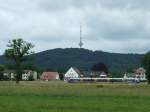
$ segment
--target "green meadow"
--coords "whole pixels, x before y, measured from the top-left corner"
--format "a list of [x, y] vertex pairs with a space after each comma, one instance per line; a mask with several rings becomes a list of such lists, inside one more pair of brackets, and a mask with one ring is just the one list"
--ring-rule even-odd
[[0, 82], [0, 112], [150, 112], [150, 86], [145, 84], [134, 84], [112, 83], [80, 83], [82, 84], [76, 83], [72, 83], [72, 84], [64, 82], [42, 82], [38, 81], [40, 82], [20, 82], [20, 84], [15, 84], [15, 82]]

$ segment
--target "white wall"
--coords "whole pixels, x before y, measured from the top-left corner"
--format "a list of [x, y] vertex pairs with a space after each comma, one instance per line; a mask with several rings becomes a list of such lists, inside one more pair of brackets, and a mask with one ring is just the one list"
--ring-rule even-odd
[[65, 75], [65, 78], [79, 78], [79, 74], [71, 67], [67, 72]]

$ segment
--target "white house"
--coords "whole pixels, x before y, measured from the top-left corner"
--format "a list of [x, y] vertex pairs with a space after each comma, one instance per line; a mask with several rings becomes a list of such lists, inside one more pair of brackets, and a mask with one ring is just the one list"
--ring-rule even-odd
[[146, 70], [144, 68], [140, 67], [141, 68], [135, 69], [134, 68], [133, 73], [128, 73], [124, 74], [124, 77], [122, 78], [126, 79], [130, 78], [128, 79], [132, 78], [131, 79], [133, 78], [134, 79], [138, 79], [142, 81], [142, 80], [146, 80], [146, 75], [145, 74]]
[[64, 76], [64, 80], [69, 80], [71, 78], [77, 78], [81, 77], [81, 73], [80, 72], [77, 68], [71, 67], [66, 73]]
[[[36, 71], [28, 70], [24, 70], [22, 74], [22, 80], [29, 80], [29, 79], [31, 76], [33, 80], [37, 80], [37, 72]], [[8, 77], [12, 80], [15, 79], [16, 73], [16, 71], [14, 70], [4, 70], [3, 73], [3, 75]]]
[[3, 73], [3, 76], [5, 76], [11, 79], [14, 79], [15, 77], [15, 71], [13, 70], [5, 70], [1, 73]]
[[140, 78], [142, 80], [146, 80], [146, 70], [142, 67], [139, 68], [134, 70], [135, 73], [137, 78]]
[[31, 76], [33, 80], [37, 80], [37, 72], [36, 71], [28, 70], [24, 70], [23, 74], [22, 75], [22, 80], [29, 80], [29, 79]]

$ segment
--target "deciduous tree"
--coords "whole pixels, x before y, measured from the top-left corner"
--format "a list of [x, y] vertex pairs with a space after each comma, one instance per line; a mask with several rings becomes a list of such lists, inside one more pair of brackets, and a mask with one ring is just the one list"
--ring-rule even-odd
[[91, 69], [93, 71], [97, 71], [106, 72], [104, 73], [108, 74], [108, 69], [104, 63], [100, 62], [98, 63], [93, 65]]
[[145, 54], [142, 60], [142, 64], [143, 66], [146, 70], [146, 75], [148, 82], [149, 85], [150, 83], [150, 52], [146, 53], [148, 54]]
[[20, 38], [16, 39], [10, 40], [7, 46], [7, 49], [5, 51], [5, 53], [4, 53], [7, 58], [11, 60], [15, 63], [16, 75], [15, 80], [16, 78], [16, 83], [19, 83], [20, 79], [21, 81], [22, 71], [22, 64], [25, 60], [26, 61], [28, 55], [31, 55], [29, 54], [34, 53], [30, 50], [35, 46], [31, 43], [27, 42]]

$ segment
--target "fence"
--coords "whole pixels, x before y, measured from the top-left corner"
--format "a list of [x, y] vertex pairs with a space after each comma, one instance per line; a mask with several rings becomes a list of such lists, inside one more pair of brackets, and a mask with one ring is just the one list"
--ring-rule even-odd
[[87, 77], [83, 78], [72, 78], [68, 79], [68, 82], [138, 82], [136, 83], [141, 82], [145, 82], [146, 80], [146, 79], [132, 78], [94, 78]]

